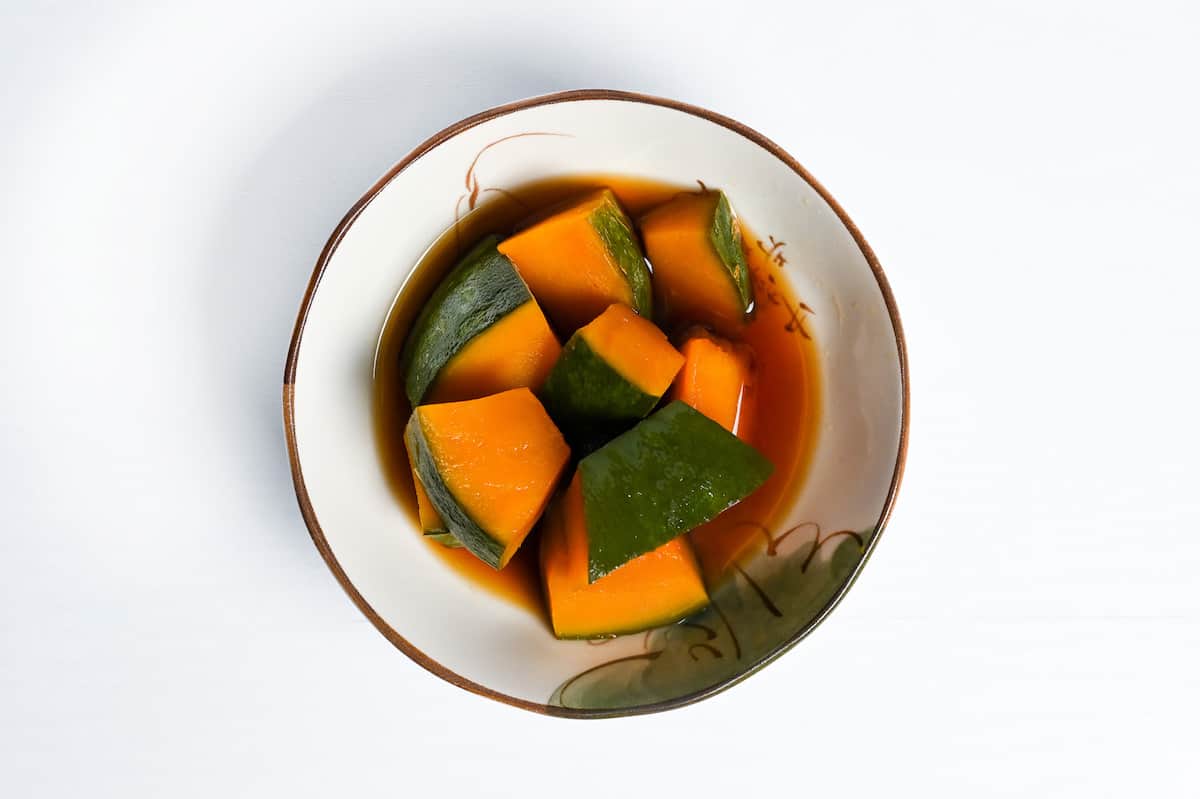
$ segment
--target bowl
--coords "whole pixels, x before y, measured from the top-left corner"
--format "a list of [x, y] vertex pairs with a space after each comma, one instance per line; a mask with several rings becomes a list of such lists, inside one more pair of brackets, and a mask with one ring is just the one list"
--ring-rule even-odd
[[[297, 498], [312, 539], [338, 582], [375, 627], [397, 648], [436, 676], [484, 697], [538, 713], [574, 717], [618, 716], [667, 710], [708, 697], [736, 683], [793, 647], [826, 618], [860, 573], [887, 522], [900, 484], [906, 450], [908, 407], [905, 344], [895, 303], [881, 267], [857, 228], [829, 193], [790, 154], [754, 130], [719, 114], [670, 100], [615, 91], [583, 90], [543, 96], [487, 110], [448, 127], [414, 149], [364, 194], [337, 226], [320, 254], [302, 302], [287, 358], [283, 392], [285, 430]], [[687, 621], [642, 634], [595, 641], [557, 641], [534, 613], [486, 593], [445, 565], [398, 502], [379, 461], [373, 405], [373, 362], [382, 327], [398, 292], [430, 244], [463, 214], [514, 186], [579, 172], [632, 175], [685, 185], [705, 184], [726, 189], [773, 267], [787, 276], [800, 302], [783, 301], [790, 331], [810, 337], [821, 363], [821, 415], [806, 477], [779, 518], [757, 522], [756, 540], [712, 589], [713, 605]]]

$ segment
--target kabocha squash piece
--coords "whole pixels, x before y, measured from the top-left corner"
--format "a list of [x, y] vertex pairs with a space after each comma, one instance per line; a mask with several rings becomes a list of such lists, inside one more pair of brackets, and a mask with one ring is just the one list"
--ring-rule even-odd
[[655, 325], [621, 304], [614, 304], [572, 336], [547, 378], [541, 395], [551, 416], [576, 449], [592, 449], [587, 444], [601, 437], [597, 446], [650, 413], [670, 385], [685, 360]]
[[500, 243], [498, 250], [510, 259], [558, 330], [566, 336], [589, 322], [615, 302], [628, 305], [644, 316], [650, 316], [652, 299], [650, 275], [631, 223], [612, 192], [606, 189], [588, 195], [580, 201]]
[[540, 388], [561, 351], [559, 343], [536, 302], [531, 299], [467, 343], [443, 368], [428, 398], [428, 402], [442, 402], [476, 398], [516, 387]]
[[752, 360], [747, 350], [726, 340], [700, 333], [692, 333], [679, 348], [685, 361], [674, 382], [671, 397], [686, 403], [744, 440], [748, 439], [748, 409], [743, 406], [752, 378]]
[[675, 400], [579, 462], [588, 539], [588, 578], [594, 582], [637, 557], [710, 520], [754, 491], [767, 479], [774, 467], [760, 453], [685, 403]]
[[525, 387], [474, 400], [418, 406], [410, 419], [405, 434], [417, 473], [432, 505], [456, 539], [481, 560], [496, 569], [505, 567], [545, 508], [570, 455], [566, 443], [535, 396]]
[[[457, 547], [462, 546], [446, 528], [444, 522], [433, 506], [414, 466], [412, 471], [414, 491], [417, 503], [418, 519], [423, 535], [448, 547]], [[410, 463], [415, 463], [412, 451], [406, 439], [406, 447]]]
[[560, 345], [535, 300], [509, 260], [496, 249], [497, 237], [489, 236], [476, 245], [438, 286], [413, 325], [401, 356], [406, 393], [413, 408], [423, 403], [467, 400], [523, 386], [539, 388], [560, 352]]
[[647, 254], [653, 269], [654, 304], [659, 317], [668, 328], [686, 322], [704, 323], [726, 332], [737, 331], [743, 324], [754, 300], [751, 276], [742, 247], [740, 229], [728, 200], [722, 191], [697, 194], [682, 194], [647, 213], [639, 223]]
[[588, 560], [588, 539], [580, 477], [577, 473], [567, 490], [548, 510], [543, 524], [540, 555], [546, 598], [555, 635], [560, 638], [585, 638], [632, 633], [671, 623], [700, 610], [709, 603], [699, 568], [686, 537], [677, 538], [627, 563], [594, 583], [589, 583]]

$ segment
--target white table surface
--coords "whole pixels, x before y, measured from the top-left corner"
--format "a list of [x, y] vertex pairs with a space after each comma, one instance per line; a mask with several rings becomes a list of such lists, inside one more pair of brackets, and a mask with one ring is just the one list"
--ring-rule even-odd
[[[640, 3], [611, 0], [571, 10], [565, 2], [90, 3], [5, 1], [0, 7], [0, 503], [0, 796], [526, 796], [1195, 796], [1200, 690], [1200, 519], [1197, 404], [1200, 180], [1199, 19], [1195, 2]], [[474, 697], [432, 677], [394, 650], [351, 605], [312, 547], [292, 495], [280, 419], [280, 381], [293, 319], [316, 253], [344, 211], [374, 179], [423, 138], [466, 114], [512, 99], [577, 86], [633, 89], [699, 103], [744, 121], [788, 148], [839, 198], [877, 251], [898, 297], [912, 360], [912, 425], [907, 474], [894, 518], [863, 577], [824, 627], [778, 663], [725, 695], [666, 715], [592, 723], [546, 719]]]

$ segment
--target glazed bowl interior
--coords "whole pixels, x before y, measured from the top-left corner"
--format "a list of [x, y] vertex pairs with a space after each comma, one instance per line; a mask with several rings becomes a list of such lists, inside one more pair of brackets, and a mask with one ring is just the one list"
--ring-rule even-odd
[[[820, 622], [854, 580], [888, 517], [902, 468], [906, 423], [905, 355], [897, 316], [883, 275], [857, 231], [819, 185], [775, 145], [728, 119], [668, 101], [608, 92], [573, 92], [497, 108], [444, 130], [400, 163], [349, 212], [321, 255], [300, 314], [285, 377], [285, 420], [300, 505], [314, 539], [338, 580], [380, 631], [407, 654], [435, 673], [469, 690], [531, 710], [566, 715], [615, 715], [665, 709], [711, 694], [737, 681], [794, 644]], [[580, 173], [642, 176], [685, 186], [723, 187], [807, 308], [795, 310], [815, 344], [821, 365], [821, 417], [807, 477], [782, 517], [765, 526], [761, 539], [713, 591], [715, 607], [686, 624], [603, 643], [556, 640], [533, 613], [490, 595], [448, 568], [429, 548], [389, 485], [377, 453], [372, 380], [377, 341], [395, 297], [427, 247], [467, 209], [502, 195], [491, 191]]]

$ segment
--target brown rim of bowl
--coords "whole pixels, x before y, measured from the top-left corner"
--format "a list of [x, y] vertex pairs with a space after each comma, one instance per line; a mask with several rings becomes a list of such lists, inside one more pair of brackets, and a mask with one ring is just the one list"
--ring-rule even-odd
[[[492, 108], [452, 124], [418, 146], [394, 166], [355, 203], [334, 230], [320, 254], [301, 303], [287, 357], [283, 388], [283, 415], [290, 465], [300, 510], [315, 545], [337, 580], [358, 608], [390, 642], [419, 665], [443, 679], [472, 693], [532, 712], [568, 718], [606, 718], [655, 713], [687, 705], [720, 693], [766, 666], [803, 639], [827, 617], [854, 584], [875, 547], [892, 512], [904, 471], [908, 440], [909, 412], [909, 388], [907, 354], [904, 336], [894, 297], [880, 264], [856, 225], [829, 192], [803, 167], [776, 143], [754, 130], [730, 118], [693, 105], [649, 95], [613, 90], [572, 90], [540, 96]], [[489, 120], [529, 108], [565, 102], [592, 100], [632, 102], [668, 108], [710, 121], [743, 136], [771, 153], [806, 181], [834, 211], [857, 244], [874, 273], [893, 326], [900, 369], [902, 396], [900, 440], [893, 475], [876, 527], [876, 532], [850, 578], [809, 623], [739, 674], [697, 692], [660, 702], [619, 709], [575, 709], [522, 700], [490, 689], [453, 672], [416, 648], [379, 616], [349, 580], [327, 542], [308, 495], [297, 450], [294, 411], [294, 386], [298, 353], [309, 309], [328, 263], [345, 234], [360, 213], [391, 180], [421, 156], [460, 133]]]

